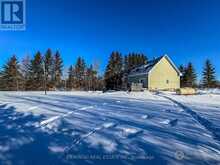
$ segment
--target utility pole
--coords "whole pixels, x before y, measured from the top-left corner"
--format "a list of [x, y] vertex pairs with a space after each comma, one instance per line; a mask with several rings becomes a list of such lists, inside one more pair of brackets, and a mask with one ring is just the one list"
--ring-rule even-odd
[[46, 96], [47, 94], [47, 83], [46, 70], [45, 62], [43, 62], [43, 66], [44, 74], [44, 90]]

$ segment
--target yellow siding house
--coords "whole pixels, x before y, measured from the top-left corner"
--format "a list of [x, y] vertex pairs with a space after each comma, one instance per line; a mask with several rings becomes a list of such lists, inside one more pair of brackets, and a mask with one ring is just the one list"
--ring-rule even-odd
[[158, 58], [154, 60], [150, 61], [145, 65], [136, 68], [132, 70], [128, 76], [128, 81], [130, 85], [133, 83], [142, 83], [144, 88], [146, 88], [150, 90], [172, 90], [179, 89], [180, 87], [180, 80], [181, 74], [177, 67], [175, 65], [168, 56], [169, 55], [165, 55], [163, 56]]

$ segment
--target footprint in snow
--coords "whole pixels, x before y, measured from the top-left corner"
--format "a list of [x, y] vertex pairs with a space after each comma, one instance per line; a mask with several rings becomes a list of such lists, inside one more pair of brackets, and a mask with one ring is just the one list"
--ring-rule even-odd
[[163, 124], [172, 126], [172, 127], [177, 125], [178, 123], [178, 119], [171, 120], [167, 119], [168, 120], [165, 120], [159, 123]]
[[178, 109], [177, 112], [184, 112], [184, 110], [182, 109]]
[[140, 117], [143, 119], [148, 119], [150, 117], [148, 115], [144, 115]]
[[169, 109], [167, 109], [164, 111], [170, 113], [172, 111]]
[[103, 126], [105, 128], [112, 128], [117, 126], [117, 124], [112, 122], [108, 123], [104, 123]]
[[138, 129], [134, 128], [132, 128], [126, 127], [128, 128], [124, 127], [126, 128], [122, 128], [122, 136], [126, 138], [132, 138], [137, 136], [141, 134], [142, 132], [143, 134], [143, 130]]
[[178, 123], [178, 119], [173, 119], [175, 120], [171, 120], [169, 124], [172, 126], [172, 127], [177, 125]]
[[162, 124], [168, 125], [170, 121], [171, 120], [166, 119], [166, 120], [159, 122]]
[[[182, 109], [176, 109], [176, 112], [180, 112], [178, 113], [185, 111]], [[168, 109], [166, 109], [165, 112], [170, 113], [172, 112], [172, 110]], [[175, 111], [173, 111], [173, 112], [174, 112]]]
[[143, 119], [152, 119], [153, 117], [153, 115], [144, 115], [140, 117]]

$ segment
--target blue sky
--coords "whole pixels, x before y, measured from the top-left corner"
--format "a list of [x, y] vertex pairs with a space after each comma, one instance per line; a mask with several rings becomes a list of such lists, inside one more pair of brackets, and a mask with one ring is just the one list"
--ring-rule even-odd
[[77, 56], [81, 56], [85, 58], [87, 63], [99, 62], [101, 64], [100, 69], [103, 72], [109, 56], [112, 51], [117, 50], [124, 54], [131, 52], [140, 52], [144, 53], [150, 58], [160, 56], [166, 53], [169, 55], [176, 65], [185, 64], [190, 61], [196, 66], [197, 73], [201, 74], [202, 69], [205, 59], [209, 58], [212, 61], [216, 68], [218, 78], [220, 78], [220, 4], [220, 0], [46, 0], [42, 1], [38, 0], [26, 0], [27, 6], [27, 20], [26, 31], [21, 32], [17, 31], [0, 31], [0, 66], [13, 54], [16, 54], [20, 59], [27, 54], [33, 55], [39, 49], [43, 54], [47, 48], [60, 51], [63, 57], [66, 66], [75, 63]]

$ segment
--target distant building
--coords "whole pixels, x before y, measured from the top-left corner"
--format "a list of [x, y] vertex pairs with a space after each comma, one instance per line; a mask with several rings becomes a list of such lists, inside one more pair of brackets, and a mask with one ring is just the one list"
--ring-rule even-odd
[[128, 77], [128, 81], [130, 85], [133, 83], [142, 83], [144, 88], [146, 88], [150, 90], [172, 90], [179, 89], [180, 87], [180, 79], [181, 73], [179, 70], [167, 55], [158, 58], [154, 60], [150, 61], [145, 65], [135, 68], [129, 73]]

